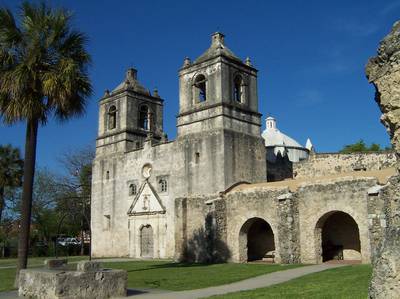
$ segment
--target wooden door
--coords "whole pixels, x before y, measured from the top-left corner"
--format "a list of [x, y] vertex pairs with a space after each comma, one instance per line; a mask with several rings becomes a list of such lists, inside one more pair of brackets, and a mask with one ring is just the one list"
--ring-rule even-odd
[[151, 226], [152, 225], [147, 225], [143, 227], [142, 226], [141, 233], [141, 257], [152, 258], [153, 256], [154, 249], [153, 230]]

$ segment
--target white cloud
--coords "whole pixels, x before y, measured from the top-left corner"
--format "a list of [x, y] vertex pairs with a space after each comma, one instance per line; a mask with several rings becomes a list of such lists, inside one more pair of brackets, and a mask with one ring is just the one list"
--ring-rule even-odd
[[396, 12], [398, 13], [400, 9], [400, 1], [396, 1], [389, 3], [382, 8], [379, 12], [379, 15], [384, 16], [388, 15], [394, 12]]

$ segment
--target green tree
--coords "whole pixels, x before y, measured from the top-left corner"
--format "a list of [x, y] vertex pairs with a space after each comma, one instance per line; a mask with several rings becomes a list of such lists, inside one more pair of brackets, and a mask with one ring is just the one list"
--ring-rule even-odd
[[346, 145], [338, 152], [342, 153], [346, 153], [365, 152], [375, 152], [384, 150], [388, 150], [386, 149], [382, 149], [379, 144], [373, 143], [368, 147], [362, 139], [359, 140], [359, 141], [353, 144]]
[[[57, 208], [58, 212], [65, 215], [67, 213], [69, 214], [65, 224], [72, 228], [74, 223], [78, 231], [74, 231], [74, 234], [81, 234], [82, 237], [85, 232], [90, 232], [90, 201], [91, 191], [92, 163], [95, 155], [93, 148], [87, 147], [82, 149], [64, 154], [60, 160], [61, 163], [67, 171], [67, 175], [63, 177], [60, 183], [64, 190], [58, 201]], [[81, 253], [82, 255], [84, 251], [84, 242], [82, 242]], [[72, 220], [73, 223], [67, 223]]]
[[11, 191], [16, 188], [21, 186], [22, 178], [23, 161], [21, 158], [19, 149], [14, 148], [10, 145], [6, 145], [2, 146], [0, 144], [0, 224], [2, 220], [3, 211], [6, 203], [5, 200], [7, 189]]
[[20, 8], [19, 19], [15, 19], [10, 9], [0, 8], [0, 114], [5, 122], [11, 124], [21, 121], [26, 121], [26, 131], [24, 177], [22, 194], [21, 215], [21, 223], [18, 250], [17, 277], [20, 269], [26, 268], [27, 262], [34, 176], [36, 155], [37, 133], [39, 124], [45, 125], [52, 114], [59, 120], [65, 120], [84, 113], [87, 100], [92, 90], [87, 69], [90, 62], [90, 57], [85, 48], [87, 39], [83, 33], [71, 30], [71, 14], [63, 9], [52, 9], [44, 3], [38, 4], [23, 2]]

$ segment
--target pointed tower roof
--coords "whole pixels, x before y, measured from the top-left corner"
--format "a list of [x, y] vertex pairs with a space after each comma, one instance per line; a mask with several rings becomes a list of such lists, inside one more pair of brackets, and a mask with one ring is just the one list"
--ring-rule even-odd
[[150, 95], [150, 91], [143, 87], [137, 79], [137, 70], [133, 68], [129, 68], [126, 73], [126, 75], [124, 81], [119, 84], [112, 92], [116, 92], [122, 90], [131, 89], [136, 92], [141, 94]]
[[314, 147], [309, 137], [306, 142], [306, 146], [305, 144], [306, 149], [310, 150], [308, 151], [313, 151], [314, 149]]
[[200, 56], [193, 62], [196, 64], [208, 60], [215, 57], [222, 56], [241, 62], [241, 61], [229, 48], [225, 46], [224, 41], [224, 34], [220, 33], [221, 32], [217, 32], [213, 34], [212, 35], [211, 42], [211, 46]]

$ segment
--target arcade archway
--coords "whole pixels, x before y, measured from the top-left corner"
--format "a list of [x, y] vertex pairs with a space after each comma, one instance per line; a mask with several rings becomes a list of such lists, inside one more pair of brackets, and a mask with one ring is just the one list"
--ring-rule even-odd
[[246, 221], [241, 228], [239, 235], [239, 257], [241, 261], [245, 261], [266, 260], [273, 261], [275, 253], [275, 247], [274, 234], [271, 227], [268, 222], [261, 218], [254, 217]]
[[334, 260], [361, 261], [361, 251], [359, 229], [355, 220], [347, 213], [340, 211], [331, 211], [322, 216], [317, 222], [315, 231], [316, 245], [316, 252], [317, 262], [324, 262]]

